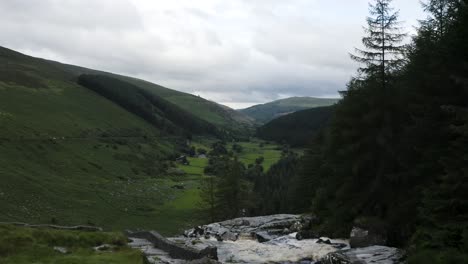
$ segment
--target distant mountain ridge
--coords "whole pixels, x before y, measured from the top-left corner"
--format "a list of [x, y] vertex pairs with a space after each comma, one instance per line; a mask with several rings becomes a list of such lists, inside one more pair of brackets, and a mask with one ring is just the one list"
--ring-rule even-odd
[[272, 120], [281, 116], [286, 115], [298, 111], [316, 107], [320, 107], [333, 105], [339, 101], [339, 99], [327, 98], [303, 97], [292, 97], [290, 98], [282, 99], [267, 103], [253, 106], [248, 108], [239, 110], [240, 112], [245, 114], [253, 119], [259, 123], [266, 123]]
[[284, 143], [296, 147], [307, 147], [312, 141], [322, 128], [326, 126], [333, 113], [335, 106], [326, 106], [324, 107], [318, 107], [299, 111], [275, 119], [265, 124], [257, 129], [256, 136], [262, 139], [267, 140], [275, 141], [279, 143]]

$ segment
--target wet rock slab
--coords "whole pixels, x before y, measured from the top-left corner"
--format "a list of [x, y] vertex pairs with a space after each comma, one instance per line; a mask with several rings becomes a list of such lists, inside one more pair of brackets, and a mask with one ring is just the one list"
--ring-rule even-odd
[[267, 263], [313, 263], [330, 253], [339, 250], [338, 248], [343, 246], [348, 247], [347, 241], [343, 240], [330, 240], [330, 244], [318, 242], [318, 239], [296, 240], [296, 232], [291, 234], [282, 236], [263, 243], [261, 243], [254, 239], [250, 239], [242, 237], [235, 241], [225, 240], [227, 241], [219, 241], [215, 238], [205, 239], [206, 238], [193, 239], [182, 237], [172, 239], [175, 241], [201, 249], [210, 246], [217, 247], [218, 258], [221, 263], [250, 263], [254, 264]]
[[208, 238], [213, 237], [220, 241], [225, 240], [235, 241], [240, 238], [244, 237], [254, 237], [258, 236], [262, 242], [270, 240], [290, 233], [289, 228], [292, 226], [296, 226], [305, 221], [303, 217], [299, 215], [279, 214], [280, 215], [275, 215], [256, 217], [246, 217], [229, 220], [198, 227], [188, 230], [184, 234], [184, 236], [190, 238], [196, 238], [203, 237]]
[[395, 264], [404, 263], [403, 256], [404, 258], [404, 252], [397, 248], [388, 247], [384, 246], [369, 246], [371, 247], [358, 248], [330, 253], [322, 259], [321, 263], [326, 264]]

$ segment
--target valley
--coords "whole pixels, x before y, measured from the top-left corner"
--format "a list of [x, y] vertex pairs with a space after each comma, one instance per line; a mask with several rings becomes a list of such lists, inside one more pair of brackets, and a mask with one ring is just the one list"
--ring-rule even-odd
[[[30, 56], [0, 45], [0, 264], [222, 264], [226, 263], [279, 264], [468, 264], [468, 6], [466, 0], [425, 0], [418, 4], [423, 17], [409, 17], [416, 25], [403, 28], [399, 10], [390, 0], [370, 0], [360, 47], [354, 48], [359, 4], [349, 1], [331, 5], [326, 1], [270, 1], [226, 3], [215, 0], [194, 6], [189, 2], [164, 4], [151, 1], [117, 1], [99, 7], [104, 1], [71, 1], [42, 1], [40, 5], [0, 1], [0, 27], [6, 36], [1, 44], [30, 54], [109, 69], [114, 73]], [[412, 1], [399, 1], [398, 5], [416, 12]], [[235, 110], [218, 102], [234, 107], [250, 107]], [[156, 81], [164, 86], [135, 77]]]

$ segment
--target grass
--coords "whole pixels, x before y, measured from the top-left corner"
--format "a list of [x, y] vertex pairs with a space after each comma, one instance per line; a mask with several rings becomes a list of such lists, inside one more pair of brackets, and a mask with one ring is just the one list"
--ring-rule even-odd
[[[127, 241], [126, 237], [120, 233], [93, 232], [68, 231], [45, 229], [36, 229], [6, 225], [1, 224], [0, 227], [0, 263], [5, 264], [29, 264], [33, 263], [76, 264], [143, 264], [143, 259], [140, 251], [129, 248], [125, 246]], [[104, 244], [108, 244], [113, 246], [113, 250], [102, 252], [97, 252], [92, 248]], [[66, 254], [54, 250], [54, 247], [62, 247], [66, 249]]]
[[[82, 73], [92, 73], [93, 70], [53, 63], [15, 53], [0, 47], [0, 221], [18, 221], [32, 223], [55, 223], [64, 225], [93, 224], [109, 230], [140, 229], [151, 229], [160, 231], [163, 235], [174, 235], [197, 222], [199, 186], [207, 160], [193, 158], [190, 166], [180, 167], [188, 173], [183, 176], [169, 176], [164, 172], [169, 163], [169, 157], [174, 154], [175, 145], [171, 139], [163, 137], [160, 130], [108, 100], [75, 83], [77, 76]], [[198, 97], [178, 92], [146, 82], [121, 76], [176, 103], [188, 108], [206, 119], [218, 124], [238, 124], [234, 117], [217, 105]], [[212, 138], [194, 143], [207, 149]], [[172, 186], [181, 184], [186, 187], [182, 191]]]
[[[256, 159], [260, 157], [264, 158], [263, 166], [265, 171], [266, 171], [275, 163], [281, 158], [281, 148], [279, 145], [265, 142], [258, 140], [253, 140], [250, 142], [242, 142], [236, 143], [242, 146], [243, 150], [242, 152], [238, 154], [238, 159], [246, 165], [250, 164], [254, 164]], [[233, 144], [232, 143], [228, 146], [231, 150]]]

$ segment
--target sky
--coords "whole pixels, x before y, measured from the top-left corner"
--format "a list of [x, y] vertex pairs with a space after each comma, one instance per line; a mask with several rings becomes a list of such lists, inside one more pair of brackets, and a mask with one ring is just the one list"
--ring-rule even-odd
[[[338, 91], [346, 89], [346, 84], [355, 73], [358, 65], [349, 58], [349, 53], [360, 45], [368, 9], [368, 0], [152, 0], [0, 0], [0, 45], [30, 55], [86, 67], [137, 77], [177, 90], [194, 94], [237, 109], [282, 98], [294, 96], [338, 97]], [[425, 17], [418, 0], [395, 0], [393, 5], [400, 11], [400, 20], [404, 22], [406, 32], [413, 33], [418, 20]]]

